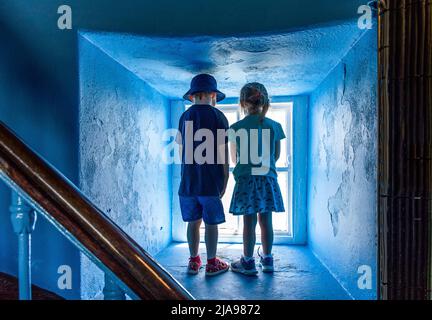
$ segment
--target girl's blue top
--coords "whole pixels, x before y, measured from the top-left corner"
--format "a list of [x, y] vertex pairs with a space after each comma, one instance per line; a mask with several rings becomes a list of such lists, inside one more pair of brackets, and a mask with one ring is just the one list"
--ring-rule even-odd
[[243, 119], [233, 124], [228, 132], [228, 138], [230, 142], [236, 142], [237, 163], [234, 169], [233, 173], [236, 180], [242, 176], [259, 175], [277, 178], [275, 154], [275, 150], [276, 142], [286, 138], [280, 123], [266, 117], [261, 121], [260, 115], [248, 115]]

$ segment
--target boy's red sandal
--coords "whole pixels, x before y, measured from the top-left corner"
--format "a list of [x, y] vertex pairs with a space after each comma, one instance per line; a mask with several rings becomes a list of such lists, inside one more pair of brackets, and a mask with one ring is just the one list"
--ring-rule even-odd
[[225, 262], [217, 258], [215, 258], [214, 263], [207, 263], [206, 268], [206, 276], [215, 276], [225, 272], [229, 270], [229, 265]]
[[200, 257], [198, 256], [193, 258], [191, 257], [189, 258], [189, 262], [188, 266], [187, 273], [191, 275], [195, 275], [199, 273], [199, 271], [202, 267], [202, 263]]

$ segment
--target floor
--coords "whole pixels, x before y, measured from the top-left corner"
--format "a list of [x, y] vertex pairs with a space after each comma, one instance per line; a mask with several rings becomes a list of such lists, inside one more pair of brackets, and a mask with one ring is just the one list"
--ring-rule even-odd
[[[264, 274], [260, 272], [257, 277], [247, 277], [230, 271], [219, 276], [210, 278], [205, 276], [203, 270], [196, 276], [191, 276], [186, 273], [186, 269], [189, 255], [187, 244], [183, 243], [174, 243], [157, 255], [156, 259], [197, 299], [252, 300], [263, 300], [267, 299], [278, 300], [346, 300], [350, 298], [340, 285], [305, 246], [275, 246], [273, 251], [275, 259], [275, 274]], [[238, 244], [221, 244], [219, 247], [218, 256], [228, 261], [232, 261], [241, 255], [242, 247]], [[205, 246], [201, 243], [200, 250], [201, 257], [205, 259]]]

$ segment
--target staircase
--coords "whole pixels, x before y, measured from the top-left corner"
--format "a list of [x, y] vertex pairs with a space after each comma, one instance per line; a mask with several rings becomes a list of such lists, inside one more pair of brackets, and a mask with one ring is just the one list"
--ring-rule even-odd
[[68, 179], [25, 144], [13, 131], [0, 121], [0, 178], [12, 191], [10, 213], [13, 231], [18, 235], [18, 280], [5, 274], [0, 274], [0, 299], [60, 299], [56, 295], [31, 285], [31, 233], [36, 232], [36, 216], [40, 215], [53, 225], [83, 253], [105, 273], [104, 298], [110, 300], [124, 300], [128, 295], [131, 299], [184, 300], [194, 299], [188, 291], [163, 268], [137, 243], [87, 198]]
[[[18, 300], [19, 295], [18, 282], [18, 278], [0, 272], [0, 300]], [[64, 300], [63, 298], [51, 292], [38, 287], [34, 285], [32, 285], [33, 300]]]

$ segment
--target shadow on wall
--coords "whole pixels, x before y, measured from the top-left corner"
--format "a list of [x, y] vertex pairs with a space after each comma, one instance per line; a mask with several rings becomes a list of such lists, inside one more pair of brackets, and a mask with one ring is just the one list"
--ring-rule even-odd
[[[63, 95], [64, 90], [33, 61], [28, 49], [19, 39], [17, 35], [0, 21], [0, 119], [16, 132], [24, 141], [51, 163], [72, 181], [76, 182], [76, 135], [75, 122], [76, 116], [72, 101]], [[51, 225], [43, 218], [39, 217], [32, 238], [32, 279], [34, 284], [54, 292], [66, 298], [73, 299], [79, 298], [80, 279], [79, 256], [78, 250]], [[4, 184], [0, 184], [0, 232], [1, 236], [0, 245], [0, 271], [13, 275], [17, 274], [18, 270], [17, 261], [18, 257], [17, 238], [13, 232], [9, 212], [11, 190]], [[56, 282], [60, 276], [58, 268], [64, 265], [70, 266], [73, 271], [72, 278], [72, 289], [60, 290]]]

